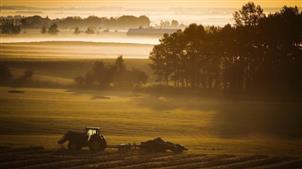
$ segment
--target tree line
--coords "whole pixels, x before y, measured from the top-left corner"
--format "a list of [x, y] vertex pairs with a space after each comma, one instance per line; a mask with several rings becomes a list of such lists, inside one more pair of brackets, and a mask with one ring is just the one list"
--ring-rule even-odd
[[139, 87], [147, 82], [148, 77], [145, 72], [142, 71], [134, 68], [130, 69], [127, 68], [123, 58], [124, 57], [120, 56], [115, 60], [115, 63], [111, 65], [109, 64], [106, 65], [104, 62], [100, 61], [96, 61], [93, 65], [91, 69], [87, 71], [84, 75], [77, 76], [74, 80], [79, 87], [90, 87], [111, 88], [109, 87], [118, 88], [132, 88]]
[[233, 94], [277, 94], [293, 96], [302, 95], [302, 14], [297, 7], [283, 7], [280, 11], [273, 14], [265, 15], [261, 7], [251, 2], [246, 4], [238, 11], [234, 13], [235, 25], [228, 24], [223, 27], [216, 27], [212, 26], [206, 29], [203, 25], [192, 24], [184, 30], [179, 30], [172, 34], [165, 34], [160, 40], [160, 44], [155, 46], [150, 54], [151, 65], [150, 65], [157, 77], [157, 81], [161, 84], [172, 85], [178, 88], [195, 88], [210, 91], [221, 91]]
[[[96, 29], [105, 28], [103, 29], [124, 28], [150, 27], [150, 19], [145, 16], [141, 16], [137, 17], [135, 16], [125, 15], [118, 17], [109, 17], [111, 18], [104, 17], [90, 16], [86, 18], [76, 17], [78, 16], [71, 17], [52, 19], [35, 15], [36, 16], [20, 17], [14, 17], [10, 16], [4, 17], [0, 17], [0, 28], [2, 33], [19, 33], [20, 31], [21, 29], [30, 28], [40, 29], [43, 27], [49, 27], [54, 24], [61, 28], [66, 29], [73, 29], [77, 27], [82, 28], [88, 28], [88, 27]], [[14, 31], [17, 27], [19, 31]], [[5, 28], [9, 28], [7, 32]]]

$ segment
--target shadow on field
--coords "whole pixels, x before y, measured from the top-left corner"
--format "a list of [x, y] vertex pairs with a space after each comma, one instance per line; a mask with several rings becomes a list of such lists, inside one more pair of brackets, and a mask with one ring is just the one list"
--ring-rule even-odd
[[97, 94], [95, 90], [81, 90], [73, 89], [69, 89], [64, 92], [72, 93], [71, 94], [76, 96], [83, 95], [87, 95], [91, 97], [90, 100], [110, 100], [111, 98], [111, 97], [103, 95], [105, 93], [100, 92], [98, 93]]
[[145, 97], [140, 97], [135, 99], [135, 101], [138, 106], [147, 107], [153, 110], [158, 111], [163, 111], [170, 110], [178, 108], [178, 107], [175, 101], [173, 101], [168, 98], [164, 96], [149, 95]]
[[294, 139], [302, 138], [302, 109], [300, 104], [296, 103], [233, 103], [231, 104], [220, 105], [216, 113], [213, 118], [210, 128], [218, 135], [222, 137], [241, 137], [249, 135], [256, 135], [273, 136], [277, 137]]
[[150, 94], [152, 95], [147, 95], [143, 97], [139, 97], [135, 98], [135, 101], [138, 106], [148, 107], [149, 108], [156, 111], [163, 111], [176, 109], [193, 110], [197, 110], [210, 111], [217, 107], [220, 103], [221, 102], [216, 99], [205, 99], [200, 97], [177, 95], [162, 94], [164, 95], [156, 94]]
[[258, 101], [240, 101], [205, 99], [183, 96], [184, 97], [179, 96], [177, 97], [169, 95], [162, 96], [158, 95], [150, 95], [143, 98], [137, 98], [136, 101], [139, 106], [147, 107], [157, 111], [164, 111], [176, 109], [182, 109], [183, 111], [190, 110], [200, 111], [200, 113], [208, 111], [215, 112], [206, 130], [212, 134], [225, 138], [245, 137], [252, 135], [257, 135], [270, 136], [282, 138], [298, 139], [302, 138], [302, 108], [300, 103], [292, 103], [274, 102], [266, 101], [262, 102]]

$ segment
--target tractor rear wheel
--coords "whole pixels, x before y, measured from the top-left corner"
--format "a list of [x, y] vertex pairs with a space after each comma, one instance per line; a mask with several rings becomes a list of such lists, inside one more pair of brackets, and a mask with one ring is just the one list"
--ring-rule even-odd
[[106, 142], [104, 138], [97, 135], [93, 135], [93, 137], [92, 135], [88, 143], [88, 144], [90, 151], [96, 152], [97, 151], [104, 151], [106, 147]]
[[82, 147], [79, 145], [73, 142], [69, 142], [68, 145], [68, 149], [71, 150], [76, 151], [81, 149]]

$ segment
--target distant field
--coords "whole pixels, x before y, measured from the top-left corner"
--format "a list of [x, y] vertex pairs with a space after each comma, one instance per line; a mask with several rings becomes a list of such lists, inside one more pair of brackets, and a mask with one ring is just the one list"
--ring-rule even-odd
[[4, 43], [0, 43], [0, 60], [6, 59], [94, 59], [115, 58], [119, 55], [122, 55], [126, 58], [133, 58], [148, 59], [149, 54], [153, 47], [153, 45], [144, 44], [124, 43], [116, 43], [94, 42], [77, 42], [51, 41], [49, 42], [36, 42]]
[[[9, 67], [12, 72], [16, 77], [22, 75], [25, 70], [32, 70], [34, 73], [32, 80], [39, 84], [43, 86], [63, 87], [67, 87], [73, 84], [74, 80], [73, 79], [79, 75], [83, 75], [92, 68], [93, 64], [97, 61], [101, 61], [107, 64], [113, 64], [116, 59], [14, 59], [2, 60], [2, 62], [0, 58], [0, 64], [3, 64]], [[136, 68], [143, 71], [147, 74], [149, 78], [149, 82], [154, 81], [155, 78], [149, 65], [150, 61], [146, 59], [125, 59], [125, 63], [128, 69]]]
[[62, 87], [71, 86], [73, 83], [73, 79], [78, 76], [84, 74], [91, 69], [95, 61], [102, 61], [108, 64], [114, 63], [114, 59], [122, 54], [126, 64], [129, 69], [134, 68], [144, 71], [149, 77], [149, 81], [154, 81], [155, 77], [152, 76], [152, 72], [149, 66], [149, 60], [147, 60], [149, 54], [152, 49], [153, 45], [147, 44], [96, 42], [65, 41], [34, 42], [5, 43], [5, 40], [0, 43], [0, 65], [4, 64], [9, 67], [14, 75], [19, 76], [26, 70], [32, 70], [34, 73], [33, 80], [35, 84], [34, 86], [55, 87]]
[[[87, 126], [100, 126], [109, 144], [140, 142], [149, 139], [160, 136], [167, 140], [183, 144], [189, 148], [190, 152], [240, 154], [282, 154], [302, 156], [301, 121], [301, 108], [295, 104], [248, 102], [240, 102], [234, 103], [221, 100], [212, 100], [189, 96], [161, 95], [151, 95], [138, 93], [115, 91], [90, 91], [84, 90], [50, 89], [16, 88], [25, 93], [14, 93], [8, 92], [12, 88], [0, 87], [0, 144], [11, 146], [40, 145], [50, 148], [57, 148], [56, 141], [68, 130], [74, 129], [80, 130]], [[100, 96], [110, 97], [105, 100]]]

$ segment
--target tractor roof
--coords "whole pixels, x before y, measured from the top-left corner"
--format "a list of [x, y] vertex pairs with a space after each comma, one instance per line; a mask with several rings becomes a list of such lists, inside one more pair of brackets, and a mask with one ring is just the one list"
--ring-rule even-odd
[[89, 129], [96, 130], [100, 130], [100, 127], [87, 127], [84, 129], [89, 130]]

